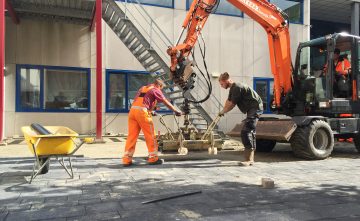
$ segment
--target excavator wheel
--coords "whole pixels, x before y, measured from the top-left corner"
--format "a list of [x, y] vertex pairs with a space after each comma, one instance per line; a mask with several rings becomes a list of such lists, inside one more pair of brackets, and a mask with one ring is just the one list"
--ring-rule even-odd
[[271, 152], [274, 148], [276, 144], [276, 141], [270, 140], [257, 139], [256, 142], [256, 151], [259, 152]]
[[355, 147], [360, 154], [360, 133], [357, 133], [354, 138], [353, 140], [354, 142]]
[[319, 160], [327, 158], [331, 154], [333, 150], [334, 144], [334, 139], [331, 128], [328, 123], [322, 120], [313, 120], [310, 124], [306, 126], [298, 127], [292, 136], [290, 141], [293, 152], [295, 156], [302, 158], [314, 160]]

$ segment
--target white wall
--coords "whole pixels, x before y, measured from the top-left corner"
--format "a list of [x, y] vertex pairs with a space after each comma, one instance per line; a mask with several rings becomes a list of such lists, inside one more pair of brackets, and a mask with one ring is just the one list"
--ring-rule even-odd
[[[89, 27], [77, 25], [43, 21], [22, 19], [20, 25], [15, 25], [7, 18], [6, 25], [6, 68], [5, 87], [6, 91], [5, 108], [5, 137], [21, 134], [20, 128], [33, 122], [37, 122], [47, 125], [59, 125], [68, 126], [80, 133], [86, 133], [95, 128], [96, 122], [96, 41], [95, 32], [89, 32]], [[23, 113], [15, 112], [15, 72], [16, 64], [52, 65], [57, 66], [83, 67], [91, 68], [91, 113]], [[211, 15], [203, 31], [203, 35], [207, 44], [207, 62], [210, 74], [228, 71], [235, 81], [244, 82], [251, 86], [253, 85], [253, 77], [271, 77], [267, 39], [265, 31], [255, 22], [246, 16], [243, 18], [231, 16]], [[140, 70], [145, 70], [108, 26], [103, 21], [103, 110], [105, 110], [105, 69]], [[184, 0], [175, 0], [176, 10], [150, 6], [145, 7], [149, 13], [163, 30], [173, 43], [181, 31], [181, 25], [186, 14]], [[103, 127], [117, 115], [117, 119], [104, 129], [104, 133], [110, 132], [117, 133], [127, 133], [127, 114], [122, 114], [105, 113], [103, 117]], [[305, 41], [307, 34], [305, 26], [301, 25], [291, 24], [290, 28], [292, 53], [295, 55], [297, 44], [301, 41]], [[220, 127], [225, 131], [229, 131], [245, 117], [237, 108], [227, 115], [220, 123]], [[222, 103], [227, 99], [228, 91], [219, 88], [217, 78], [213, 78], [213, 93]], [[220, 111], [208, 103], [204, 103], [206, 108], [213, 116]], [[156, 118], [154, 119], [156, 126], [160, 131], [165, 131]], [[168, 123], [174, 129], [174, 122], [169, 117]], [[198, 62], [202, 63], [198, 51]]]

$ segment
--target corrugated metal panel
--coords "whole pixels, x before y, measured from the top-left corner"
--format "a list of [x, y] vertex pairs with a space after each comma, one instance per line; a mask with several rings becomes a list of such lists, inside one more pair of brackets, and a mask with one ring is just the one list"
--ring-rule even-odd
[[25, 18], [47, 20], [54, 20], [60, 22], [64, 22], [89, 25], [92, 21], [93, 13], [95, 5], [95, 0], [9, 0], [17, 14], [21, 18]]

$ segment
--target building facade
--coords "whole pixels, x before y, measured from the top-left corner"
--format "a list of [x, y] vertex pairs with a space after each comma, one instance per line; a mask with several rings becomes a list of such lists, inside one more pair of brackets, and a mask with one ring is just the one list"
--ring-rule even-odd
[[[96, 35], [86, 26], [59, 22], [28, 19], [22, 19], [19, 25], [14, 24], [8, 17], [6, 23], [5, 78], [5, 137], [11, 137], [15, 135], [21, 135], [21, 127], [36, 122], [45, 125], [58, 125], [67, 126], [82, 134], [88, 134], [96, 131]], [[269, 58], [269, 52], [266, 33], [261, 26], [225, 1], [221, 2], [216, 14], [211, 15], [203, 31], [203, 37], [206, 43], [207, 63], [213, 85], [213, 95], [223, 104], [227, 98], [228, 91], [221, 89], [218, 84], [217, 76], [221, 73], [227, 71], [235, 81], [242, 82], [254, 87], [262, 97], [267, 106], [271, 98], [273, 77], [271, 73]], [[151, 82], [152, 78], [107, 24], [103, 22], [102, 36], [103, 64], [103, 109], [103, 134], [110, 133], [127, 133], [127, 114], [134, 95], [141, 85]], [[191, 0], [143, 0], [144, 8], [173, 43], [177, 40], [181, 30], [181, 25], [184, 19]], [[276, 4], [290, 15], [291, 52], [294, 58], [298, 43], [309, 40], [310, 32], [309, 0], [300, 1], [272, 0]], [[237, 108], [228, 114], [220, 123], [220, 129], [226, 132], [230, 130], [245, 117]], [[167, 118], [167, 125], [172, 128], [176, 126], [173, 118]], [[163, 127], [155, 117], [155, 126], [160, 131], [166, 131]], [[207, 110], [213, 115], [219, 112], [217, 108], [209, 106]], [[125, 4], [121, 0], [117, 4]], [[139, 24], [145, 27], [149, 24]], [[266, 107], [266, 113], [270, 110]], [[165, 46], [163, 52], [167, 51]]]

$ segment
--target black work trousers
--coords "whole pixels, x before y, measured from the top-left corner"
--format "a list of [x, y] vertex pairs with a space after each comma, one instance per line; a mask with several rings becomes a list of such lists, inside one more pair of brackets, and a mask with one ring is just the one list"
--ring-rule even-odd
[[244, 124], [241, 131], [241, 139], [243, 144], [246, 149], [256, 149], [256, 126], [259, 119], [263, 111], [255, 108], [254, 109], [250, 109], [247, 113], [247, 117], [246, 118], [243, 122], [244, 122]]

